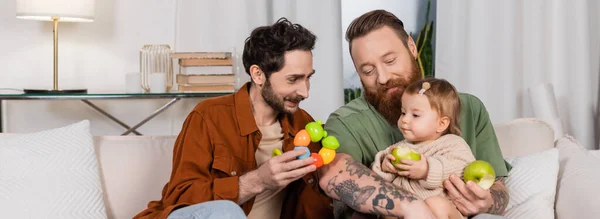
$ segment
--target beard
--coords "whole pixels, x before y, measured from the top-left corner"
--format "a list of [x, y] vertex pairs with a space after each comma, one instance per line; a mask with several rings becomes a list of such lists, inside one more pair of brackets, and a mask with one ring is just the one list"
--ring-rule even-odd
[[[401, 114], [401, 96], [408, 85], [421, 79], [421, 73], [417, 66], [416, 60], [414, 58], [410, 65], [410, 73], [407, 77], [403, 78], [390, 79], [385, 85], [380, 85], [376, 88], [371, 90], [366, 88], [363, 82], [363, 86], [365, 89], [365, 99], [392, 125], [396, 124]], [[391, 88], [399, 88], [395, 91], [388, 94], [387, 91]]]
[[[261, 91], [261, 94], [266, 103], [276, 111], [276, 112], [285, 114], [286, 115], [291, 115], [295, 113], [298, 108], [299, 104], [304, 98], [298, 95], [290, 95], [283, 97], [278, 95], [274, 92], [269, 79], [265, 83], [264, 87]], [[287, 109], [285, 106], [285, 101], [289, 101], [295, 103], [296, 107], [292, 109]]]

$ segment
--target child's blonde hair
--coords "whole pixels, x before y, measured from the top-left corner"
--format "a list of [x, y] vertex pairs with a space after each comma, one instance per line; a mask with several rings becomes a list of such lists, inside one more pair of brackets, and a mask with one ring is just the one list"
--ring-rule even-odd
[[[432, 108], [437, 111], [440, 117], [447, 116], [450, 120], [450, 124], [443, 134], [454, 134], [460, 136], [461, 134], [459, 123], [461, 105], [458, 93], [453, 85], [447, 81], [443, 79], [429, 78], [425, 78], [411, 84], [405, 89], [404, 93], [409, 94], [418, 94], [421, 92], [427, 97]], [[430, 85], [422, 86], [427, 83]]]

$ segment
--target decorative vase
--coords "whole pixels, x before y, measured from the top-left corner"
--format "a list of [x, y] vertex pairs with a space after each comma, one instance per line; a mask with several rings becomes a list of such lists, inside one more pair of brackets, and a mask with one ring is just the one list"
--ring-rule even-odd
[[156, 73], [164, 73], [166, 81], [165, 82], [166, 87], [160, 91], [153, 91], [153, 93], [157, 93], [168, 92], [172, 89], [173, 85], [173, 67], [172, 60], [170, 57], [172, 50], [169, 45], [144, 45], [140, 51], [140, 63], [141, 83], [142, 87], [146, 93], [151, 92], [150, 80], [151, 80], [150, 75]]

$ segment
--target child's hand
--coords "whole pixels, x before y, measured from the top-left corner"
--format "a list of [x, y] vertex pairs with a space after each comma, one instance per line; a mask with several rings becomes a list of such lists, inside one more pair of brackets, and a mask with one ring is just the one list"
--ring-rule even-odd
[[382, 162], [381, 167], [382, 171], [388, 173], [397, 174], [398, 172], [394, 166], [391, 162], [391, 161], [395, 160], [395, 157], [393, 155], [389, 154], [387, 154], [384, 158]]
[[425, 179], [427, 178], [428, 170], [428, 163], [426, 158], [421, 153], [421, 160], [417, 161], [409, 160], [401, 160], [401, 164], [396, 164], [395, 167], [399, 169], [398, 174], [399, 175], [407, 177], [411, 179], [420, 180]]

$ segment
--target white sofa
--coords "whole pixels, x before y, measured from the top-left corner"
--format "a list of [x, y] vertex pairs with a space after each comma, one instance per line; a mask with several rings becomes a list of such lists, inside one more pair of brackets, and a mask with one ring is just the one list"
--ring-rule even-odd
[[[108, 218], [113, 219], [121, 219], [130, 218], [144, 209], [149, 201], [159, 199], [162, 188], [169, 178], [172, 158], [172, 149], [176, 136], [147, 137], [143, 136], [94, 136], [94, 143], [95, 150], [99, 163], [102, 188], [104, 192], [103, 198]], [[558, 140], [556, 146], [554, 140], [554, 133], [551, 127], [545, 123], [534, 119], [519, 119], [495, 126], [504, 157], [515, 157], [531, 155], [557, 147], [560, 152], [560, 171], [556, 171], [558, 175], [556, 182], [549, 182], [550, 185], [556, 185], [554, 190], [556, 195], [555, 206], [551, 206], [553, 213], [556, 212], [556, 218], [567, 219], [574, 218], [598, 218], [600, 214], [600, 179], [600, 158], [592, 156], [590, 152], [571, 144], [570, 138]], [[513, 218], [523, 218], [530, 213], [525, 213]], [[589, 167], [589, 162], [595, 162], [599, 165]], [[578, 171], [565, 170], [571, 168]], [[0, 137], [8, 134], [0, 134]]]

